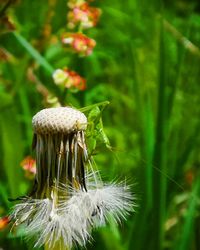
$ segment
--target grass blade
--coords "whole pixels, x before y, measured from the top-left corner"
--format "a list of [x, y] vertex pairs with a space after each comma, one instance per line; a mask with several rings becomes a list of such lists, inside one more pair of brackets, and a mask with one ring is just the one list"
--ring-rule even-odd
[[33, 47], [23, 36], [16, 32], [14, 32], [12, 33], [17, 40], [29, 53], [37, 62], [40, 65], [45, 68], [45, 69], [48, 73], [52, 75], [52, 74], [54, 70], [54, 69], [42, 55], [34, 48]]
[[190, 249], [191, 242], [191, 238], [194, 231], [194, 226], [195, 216], [197, 208], [197, 203], [199, 203], [199, 195], [198, 197], [200, 190], [200, 184], [199, 175], [196, 179], [196, 181], [193, 186], [193, 190], [192, 193], [191, 198], [188, 203], [189, 205], [187, 215], [186, 215], [184, 224], [178, 243], [175, 247], [174, 250], [186, 250]]

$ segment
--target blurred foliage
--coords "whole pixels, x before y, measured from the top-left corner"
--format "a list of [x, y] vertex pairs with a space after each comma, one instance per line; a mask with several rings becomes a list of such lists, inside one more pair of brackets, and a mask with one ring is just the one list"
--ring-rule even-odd
[[[15, 198], [26, 193], [32, 185], [31, 181], [26, 179], [20, 163], [26, 156], [31, 154], [31, 142], [32, 138], [31, 119], [36, 112], [45, 107], [53, 105], [57, 100], [63, 105], [72, 105], [78, 108], [90, 106], [85, 114], [89, 115], [88, 143], [98, 165], [106, 180], [116, 178], [127, 178], [129, 183], [138, 183], [133, 186], [133, 191], [138, 197], [136, 213], [129, 216], [128, 220], [118, 227], [111, 222], [109, 226], [94, 232], [94, 243], [88, 244], [87, 249], [146, 250], [195, 250], [200, 249], [200, 221], [199, 206], [200, 180], [199, 175], [200, 159], [199, 155], [200, 137], [200, 81], [200, 5], [198, 0], [167, 0], [163, 1], [127, 0], [94, 1], [92, 4], [102, 9], [100, 24], [85, 33], [97, 41], [97, 45], [92, 55], [85, 57], [79, 57], [66, 51], [62, 46], [60, 39], [66, 28], [67, 1], [50, 0], [44, 1], [0, 0], [0, 9], [0, 153], [1, 174], [0, 179], [0, 216], [7, 216], [12, 205], [7, 198]], [[53, 82], [51, 75], [54, 69], [61, 68], [66, 66], [80, 73], [87, 81], [87, 87], [85, 91], [75, 93], [58, 88]], [[32, 249], [31, 245], [22, 240], [20, 232], [9, 233], [9, 228], [0, 231], [0, 248], [8, 250], [13, 249]], [[108, 100], [111, 104], [103, 110], [107, 103]], [[103, 106], [93, 104], [103, 102]]]

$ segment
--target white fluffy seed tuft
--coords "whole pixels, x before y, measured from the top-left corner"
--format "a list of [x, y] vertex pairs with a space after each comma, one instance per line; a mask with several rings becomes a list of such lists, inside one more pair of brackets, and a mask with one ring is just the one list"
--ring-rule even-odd
[[70, 107], [58, 107], [56, 108], [50, 108], [44, 109], [39, 112], [33, 117], [32, 121], [33, 129], [35, 133], [44, 134], [54, 134], [59, 133], [68, 134], [72, 132], [82, 131], [86, 129], [87, 125], [87, 119], [85, 115], [81, 112], [77, 110]]
[[75, 245], [85, 246], [86, 242], [90, 237], [90, 228], [87, 223], [87, 219], [82, 212], [81, 207], [77, 207], [77, 203], [69, 200], [69, 202], [65, 210], [56, 208], [54, 206], [52, 200], [48, 199], [44, 199], [40, 200], [36, 199], [30, 199], [15, 206], [11, 215], [11, 218], [15, 220], [15, 225], [23, 225], [24, 231], [28, 239], [35, 238], [35, 243], [34, 247], [40, 247], [44, 245], [48, 245], [49, 249], [54, 248], [54, 246], [58, 244], [62, 244], [66, 248], [71, 249]]
[[88, 183], [88, 191], [73, 189], [72, 187], [70, 194], [67, 187], [63, 185], [59, 188], [63, 195], [62, 198], [55, 209], [53, 198], [53, 200], [47, 198], [42, 200], [36, 199], [31, 199], [15, 206], [11, 217], [15, 220], [16, 225], [23, 225], [25, 228], [25, 232], [28, 238], [35, 238], [35, 247], [40, 247], [45, 244], [51, 249], [60, 244], [65, 248], [71, 249], [74, 245], [85, 246], [87, 241], [91, 238], [91, 233], [92, 229], [104, 225], [111, 217], [118, 223], [134, 210], [134, 200], [128, 186], [122, 183], [120, 184], [112, 184], [94, 188], [94, 183]]
[[[68, 212], [69, 208], [74, 210], [82, 218], [80, 222], [91, 226], [91, 228], [98, 227], [105, 225], [109, 218], [113, 218], [117, 224], [123, 219], [127, 219], [126, 218], [128, 214], [134, 211], [135, 203], [135, 198], [132, 194], [129, 186], [128, 186], [123, 183], [118, 184], [114, 183], [97, 187], [95, 187], [94, 183], [87, 183], [88, 188], [87, 192], [83, 190], [76, 190], [72, 191], [72, 197], [68, 200], [62, 203], [61, 202], [60, 210]], [[66, 196], [68, 195], [66, 192]]]

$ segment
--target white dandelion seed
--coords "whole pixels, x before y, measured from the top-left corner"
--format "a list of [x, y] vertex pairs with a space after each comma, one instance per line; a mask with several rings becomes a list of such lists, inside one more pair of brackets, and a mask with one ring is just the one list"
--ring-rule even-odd
[[[126, 219], [126, 217], [130, 212], [134, 211], [135, 202], [135, 198], [132, 194], [129, 186], [122, 182], [118, 184], [116, 183], [96, 185], [93, 181], [89, 182], [91, 178], [86, 179], [87, 191], [83, 190], [75, 190], [77, 189], [72, 190], [72, 197], [61, 203], [60, 209], [63, 211], [68, 211], [68, 205], [74, 204], [76, 210], [80, 212], [84, 218], [86, 224], [91, 225], [91, 227], [99, 227], [105, 224], [107, 220], [111, 217], [117, 222], [121, 222], [122, 219]], [[63, 187], [60, 189], [65, 190]], [[97, 175], [95, 178], [97, 179]]]
[[99, 173], [94, 171], [92, 164], [88, 158], [84, 132], [87, 126], [87, 119], [85, 115], [79, 111], [69, 107], [60, 107], [56, 108], [45, 109], [37, 113], [33, 118], [33, 126], [34, 132], [33, 147], [36, 151], [36, 162], [37, 168], [34, 186], [28, 198], [24, 198], [21, 203], [14, 206], [11, 218], [14, 222], [14, 226], [24, 225], [27, 238], [35, 237], [35, 248], [46, 244], [50, 250], [58, 245], [60, 249], [70, 249], [75, 245], [84, 246], [87, 241], [91, 239], [91, 232], [93, 228], [101, 226], [111, 217], [118, 223], [127, 216], [133, 210], [134, 200], [129, 187], [122, 183], [118, 184], [117, 183], [105, 184], [102, 181]]

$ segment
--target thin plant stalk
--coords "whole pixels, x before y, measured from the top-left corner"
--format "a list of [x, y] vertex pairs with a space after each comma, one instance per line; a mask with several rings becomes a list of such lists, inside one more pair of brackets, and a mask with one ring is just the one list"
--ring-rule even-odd
[[[154, 156], [154, 162], [155, 168], [153, 172], [154, 182], [153, 180], [154, 185], [153, 190], [154, 208], [153, 224], [152, 226], [154, 229], [152, 237], [154, 237], [153, 243], [153, 249], [158, 250], [162, 249], [164, 233], [163, 226], [164, 218], [165, 214], [166, 200], [166, 189], [167, 185], [166, 176], [160, 173], [166, 173], [167, 141], [167, 127], [168, 123], [167, 118], [167, 86], [165, 74], [165, 54], [164, 39], [163, 24], [162, 26], [163, 21], [161, 18], [160, 42], [160, 69], [159, 82], [158, 103], [157, 126], [157, 131], [155, 143]], [[160, 168], [158, 172], [156, 168]]]

